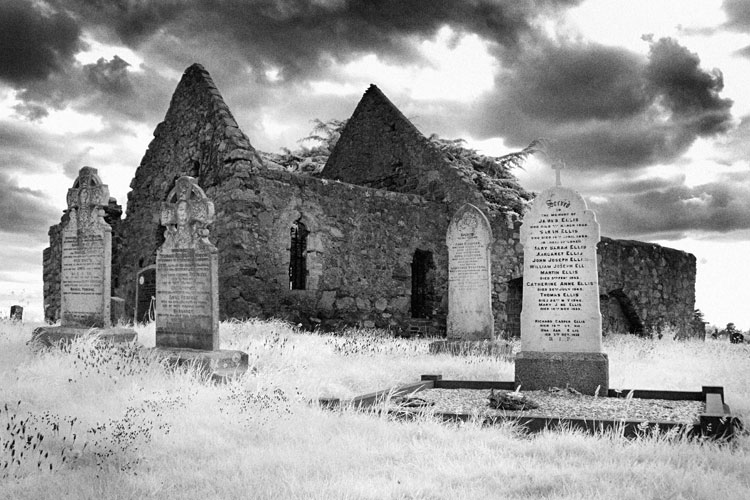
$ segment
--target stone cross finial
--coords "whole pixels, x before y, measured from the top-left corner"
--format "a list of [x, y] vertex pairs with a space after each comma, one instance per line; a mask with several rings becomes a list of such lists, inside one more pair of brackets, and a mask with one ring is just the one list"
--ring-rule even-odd
[[561, 181], [561, 170], [565, 168], [565, 164], [563, 160], [555, 160], [552, 165], [551, 167], [554, 171], [555, 169], [556, 177], [556, 187], [560, 187], [562, 186]]
[[72, 188], [69, 189], [67, 195], [67, 205], [71, 213], [71, 217], [79, 231], [93, 228], [99, 221], [104, 222], [100, 210], [109, 203], [109, 193], [108, 186], [103, 184], [98, 175], [97, 169], [90, 167], [81, 168]]
[[214, 221], [214, 206], [197, 183], [195, 178], [188, 176], [178, 178], [174, 187], [161, 207], [161, 224], [166, 226], [164, 246], [168, 247], [185, 248], [193, 248], [199, 242], [210, 244], [207, 239], [208, 235], [207, 226]]

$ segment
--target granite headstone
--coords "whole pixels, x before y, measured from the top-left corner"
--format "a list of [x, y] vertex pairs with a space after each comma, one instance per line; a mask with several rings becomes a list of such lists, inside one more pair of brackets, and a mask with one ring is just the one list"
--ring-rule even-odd
[[161, 207], [161, 223], [166, 227], [164, 244], [157, 250], [156, 263], [155, 315], [156, 329], [156, 351], [170, 363], [179, 365], [189, 363], [199, 366], [215, 379], [222, 379], [240, 374], [248, 369], [248, 357], [246, 353], [234, 350], [220, 350], [219, 327], [218, 264], [218, 250], [208, 239], [209, 232], [208, 227], [214, 220], [214, 206], [193, 177], [184, 176], [177, 179], [174, 187]]
[[63, 327], [85, 328], [90, 327], [107, 328], [110, 324], [111, 241], [111, 229], [104, 219], [103, 207], [107, 205], [109, 198], [108, 186], [104, 185], [99, 177], [96, 169], [83, 166], [72, 188], [68, 190], [67, 199], [69, 218], [63, 229], [62, 242], [61, 295], [61, 323]]
[[205, 350], [217, 350], [219, 345], [218, 258], [218, 250], [208, 239], [208, 227], [214, 220], [214, 206], [193, 178], [186, 176], [177, 179], [175, 187], [161, 207], [161, 223], [166, 227], [164, 244], [156, 251], [156, 346], [186, 348]]
[[73, 185], [67, 192], [68, 218], [62, 229], [61, 276], [60, 290], [61, 296], [61, 325], [57, 327], [39, 327], [32, 333], [32, 342], [45, 346], [54, 345], [61, 341], [68, 342], [83, 335], [96, 335], [102, 340], [115, 343], [133, 341], [137, 334], [129, 328], [112, 328], [111, 307], [111, 229], [104, 219], [104, 208], [109, 202], [108, 186], [103, 184], [96, 168], [82, 167]]

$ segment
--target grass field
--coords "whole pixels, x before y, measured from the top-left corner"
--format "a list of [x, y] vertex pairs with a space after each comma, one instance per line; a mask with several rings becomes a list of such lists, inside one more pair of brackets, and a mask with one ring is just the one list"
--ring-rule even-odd
[[[525, 435], [511, 425], [487, 428], [474, 424], [444, 424], [427, 417], [404, 423], [375, 414], [346, 411], [329, 412], [307, 402], [323, 396], [344, 398], [418, 379], [421, 374], [438, 373], [450, 379], [513, 380], [513, 363], [482, 357], [456, 357], [427, 354], [427, 341], [394, 339], [375, 331], [349, 331], [337, 336], [303, 333], [282, 322], [221, 323], [222, 348], [245, 350], [253, 370], [241, 379], [225, 385], [212, 385], [190, 370], [170, 371], [132, 349], [97, 347], [89, 341], [76, 342], [68, 352], [53, 350], [34, 354], [25, 344], [34, 326], [1, 322], [0, 332], [0, 499], [77, 499], [352, 498], [453, 499], [457, 498], [582, 499], [745, 499], [750, 497], [750, 437], [746, 432], [730, 444], [700, 443], [656, 437], [628, 440], [613, 434], [592, 436], [570, 431]], [[612, 335], [605, 339], [612, 388], [700, 390], [701, 385], [722, 385], [732, 411], [750, 423], [750, 346], [717, 341], [697, 342], [652, 341]], [[138, 328], [139, 339], [146, 346], [154, 344], [153, 325]]]

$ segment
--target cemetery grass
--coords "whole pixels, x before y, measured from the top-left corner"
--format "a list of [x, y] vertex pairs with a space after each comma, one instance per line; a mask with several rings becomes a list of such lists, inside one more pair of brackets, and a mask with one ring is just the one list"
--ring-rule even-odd
[[[411, 421], [395, 420], [384, 413], [324, 410], [311, 402], [322, 396], [346, 398], [403, 383], [416, 382], [421, 374], [438, 373], [447, 379], [513, 380], [513, 362], [475, 356], [428, 355], [426, 340], [395, 339], [376, 331], [346, 331], [337, 336], [306, 333], [277, 320], [221, 323], [222, 348], [241, 349], [249, 354], [251, 369], [243, 378], [224, 385], [212, 384], [194, 370], [169, 370], [130, 348], [102, 348], [89, 341], [77, 341], [67, 351], [53, 350], [33, 353], [26, 344], [34, 325], [0, 322], [0, 497], [9, 499], [274, 498], [371, 498], [666, 499], [746, 499], [750, 491], [750, 437], [746, 431], [731, 443], [693, 442], [667, 435], [626, 439], [614, 433], [592, 436], [570, 431], [525, 435], [512, 425], [485, 428], [476, 423], [444, 424], [426, 415]], [[613, 388], [700, 390], [701, 385], [723, 385], [732, 410], [750, 423], [750, 346], [717, 341], [696, 342], [654, 341], [611, 335], [605, 339]], [[154, 345], [154, 325], [136, 327], [141, 343]]]

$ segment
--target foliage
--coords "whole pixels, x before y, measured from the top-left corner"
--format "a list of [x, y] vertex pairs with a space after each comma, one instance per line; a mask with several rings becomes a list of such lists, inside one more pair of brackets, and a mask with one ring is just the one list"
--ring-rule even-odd
[[432, 134], [429, 140], [440, 149], [451, 162], [468, 163], [474, 170], [486, 173], [496, 179], [504, 179], [515, 180], [512, 170], [516, 168], [522, 168], [528, 157], [536, 153], [545, 153], [548, 143], [543, 139], [535, 139], [527, 146], [521, 150], [495, 157], [480, 154], [474, 149], [466, 147], [466, 141], [462, 139], [442, 139], [436, 134]]
[[[288, 171], [315, 175], [321, 172], [327, 160], [340, 137], [342, 131], [348, 120], [331, 120], [324, 122], [317, 118], [313, 120], [314, 126], [309, 135], [297, 141], [301, 146], [293, 151], [287, 148], [282, 148], [283, 154], [259, 152], [267, 164], [276, 168], [281, 168]], [[308, 147], [305, 143], [312, 143]]]
[[464, 139], [442, 139], [434, 133], [429, 140], [442, 152], [453, 167], [463, 172], [466, 177], [472, 180], [483, 195], [489, 205], [504, 212], [511, 212], [520, 216], [524, 214], [530, 202], [533, 198], [533, 194], [521, 187], [512, 171], [516, 168], [523, 168], [523, 164], [528, 157], [536, 153], [544, 153], [546, 148], [546, 141], [542, 139], [536, 139], [522, 150], [495, 157], [479, 154], [476, 150], [466, 147]]
[[[471, 148], [467, 147], [465, 139], [444, 139], [433, 133], [428, 139], [445, 157], [453, 167], [463, 171], [465, 175], [475, 183], [490, 205], [505, 212], [512, 212], [522, 216], [533, 196], [521, 187], [512, 171], [517, 168], [522, 168], [529, 156], [538, 153], [546, 154], [547, 142], [543, 139], [537, 139], [521, 150], [494, 157], [483, 155]], [[309, 135], [299, 140], [300, 147], [294, 150], [282, 148], [282, 154], [259, 152], [269, 167], [307, 175], [319, 175], [340, 137], [347, 120], [330, 120], [326, 122], [315, 118], [313, 128]]]

